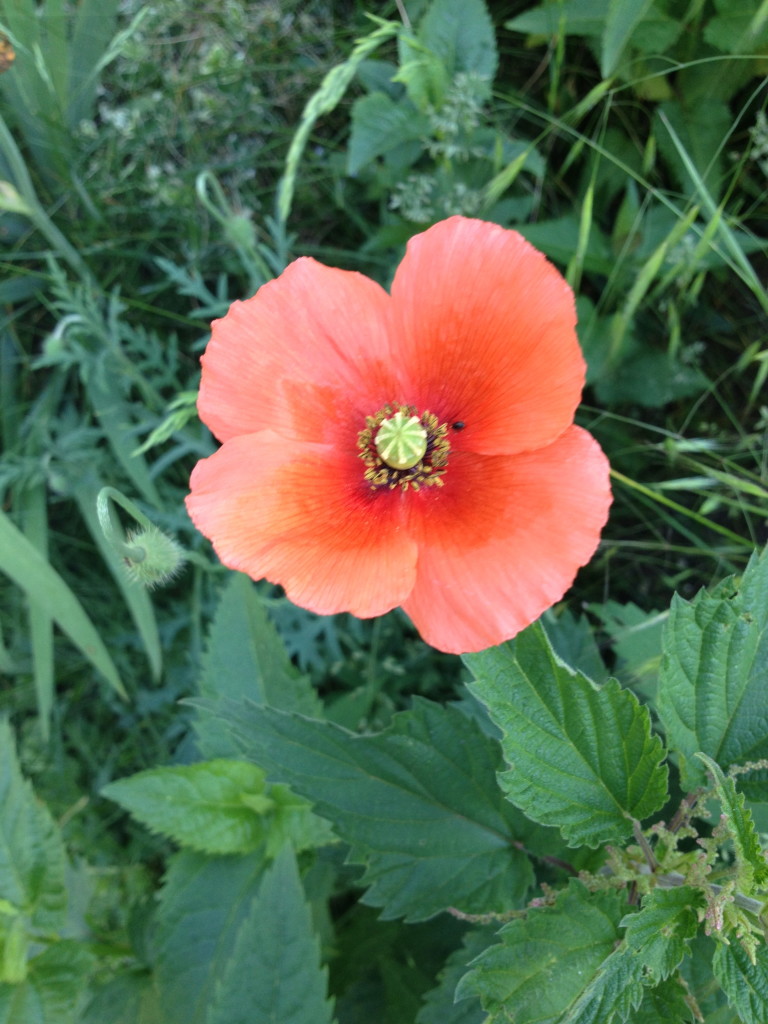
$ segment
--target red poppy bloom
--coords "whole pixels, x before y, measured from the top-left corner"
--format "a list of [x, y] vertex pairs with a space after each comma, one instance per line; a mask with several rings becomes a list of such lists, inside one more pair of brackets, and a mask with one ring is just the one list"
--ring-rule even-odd
[[319, 614], [348, 611], [365, 618], [402, 606], [427, 642], [446, 652], [477, 651], [512, 637], [563, 596], [578, 570], [594, 554], [611, 500], [607, 460], [590, 434], [573, 424], [586, 370], [576, 336], [573, 293], [557, 270], [518, 233], [486, 222], [453, 216], [411, 239], [388, 293], [367, 277], [301, 258], [215, 323], [204, 359], [198, 411], [223, 446], [194, 468], [187, 504], [191, 517], [228, 567], [281, 584], [290, 600]]

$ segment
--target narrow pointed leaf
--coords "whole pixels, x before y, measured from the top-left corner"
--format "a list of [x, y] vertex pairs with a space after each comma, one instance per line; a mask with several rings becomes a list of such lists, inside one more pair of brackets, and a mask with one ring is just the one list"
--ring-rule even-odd
[[510, 769], [499, 777], [510, 799], [534, 821], [559, 827], [569, 846], [592, 845], [624, 839], [632, 833], [632, 818], [641, 820], [660, 809], [667, 799], [667, 767], [661, 764], [664, 752], [660, 740], [651, 733], [649, 711], [612, 679], [599, 688], [582, 674], [569, 668], [555, 654], [540, 623], [532, 625], [509, 643], [464, 658], [477, 680], [469, 688], [488, 709], [492, 720], [503, 730], [502, 749]]
[[353, 847], [353, 859], [366, 861], [367, 903], [384, 908], [384, 919], [406, 915], [409, 921], [423, 920], [451, 906], [468, 913], [501, 912], [519, 906], [533, 877], [529, 861], [516, 844], [527, 823], [502, 797], [495, 779], [500, 763], [498, 744], [460, 711], [416, 699], [413, 710], [396, 715], [390, 727], [377, 735], [359, 736], [332, 724], [249, 704], [232, 704], [226, 714], [244, 755], [264, 767], [271, 779], [284, 782], [313, 802], [316, 812], [332, 821], [336, 832]]
[[768, 946], [764, 945], [758, 947], [755, 955], [756, 963], [752, 963], [746, 951], [734, 936], [730, 944], [718, 943], [713, 959], [713, 972], [725, 994], [731, 1007], [735, 1010], [742, 1024], [764, 1024], [768, 1019]]
[[721, 826], [727, 830], [733, 841], [739, 866], [738, 887], [743, 890], [749, 890], [754, 885], [761, 886], [768, 882], [768, 866], [754, 822], [751, 811], [745, 807], [745, 795], [738, 792], [734, 780], [725, 776], [717, 764], [705, 755], [697, 755], [706, 765], [714, 780], [717, 794], [722, 806], [722, 815]]
[[241, 927], [230, 958], [224, 969], [206, 1018], [206, 1024], [331, 1024], [333, 1003], [327, 997], [327, 970], [320, 965], [319, 942], [313, 930], [311, 914], [299, 876], [294, 852], [286, 845], [270, 869], [265, 873], [258, 895]]
[[[741, 579], [731, 576], [709, 593], [702, 589], [690, 603], [675, 595], [664, 631], [663, 656], [658, 689], [658, 712], [665, 728], [670, 748], [679, 752], [684, 786], [691, 790], [706, 783], [705, 765], [693, 755], [700, 751], [727, 770], [730, 766], [768, 758], [768, 702], [764, 699], [768, 683], [768, 557], [764, 551], [752, 557]], [[740, 785], [749, 800], [768, 799], [768, 772], [743, 776]]]
[[4, 512], [0, 511], [0, 571], [10, 577], [42, 611], [49, 615], [118, 693], [125, 695], [117, 670], [96, 628], [67, 584]]

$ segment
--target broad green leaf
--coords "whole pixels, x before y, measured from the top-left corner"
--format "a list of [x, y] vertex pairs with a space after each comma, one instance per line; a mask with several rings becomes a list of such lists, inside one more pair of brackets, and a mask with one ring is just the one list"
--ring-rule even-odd
[[347, 173], [354, 176], [365, 166], [378, 157], [388, 153], [405, 143], [418, 141], [427, 135], [429, 128], [428, 119], [407, 101], [397, 102], [382, 92], [374, 92], [357, 100], [352, 109], [351, 131], [347, 155]]
[[227, 711], [230, 727], [236, 731], [244, 755], [264, 767], [270, 778], [282, 781], [313, 802], [316, 811], [333, 822], [335, 831], [353, 847], [352, 860], [366, 862], [366, 903], [383, 908], [384, 919], [406, 915], [408, 921], [424, 920], [451, 906], [468, 913], [501, 912], [519, 906], [533, 878], [528, 857], [516, 845], [528, 824], [501, 796], [495, 777], [500, 764], [498, 744], [458, 710], [416, 698], [413, 709], [395, 716], [390, 727], [377, 735], [359, 736], [333, 724], [251, 705], [231, 705]]
[[53, 944], [29, 962], [29, 972], [25, 981], [17, 984], [0, 983], [0, 1024], [81, 1024], [80, 1003], [88, 977], [93, 968], [93, 959], [82, 943], [68, 940]]
[[655, 888], [643, 901], [642, 909], [626, 917], [622, 923], [626, 926], [626, 941], [629, 951], [638, 958], [655, 982], [668, 978], [677, 968], [688, 950], [690, 940], [698, 933], [698, 921], [697, 908], [703, 906], [704, 900], [700, 893], [686, 885], [670, 889]]
[[[200, 695], [209, 698], [249, 699], [257, 704], [266, 704], [311, 715], [321, 715], [320, 702], [307, 679], [299, 675], [290, 662], [281, 641], [251, 580], [243, 574], [233, 573], [222, 593], [209, 634], [200, 684]], [[195, 723], [199, 746], [204, 756], [209, 758], [238, 757], [239, 750], [224, 722], [206, 711], [199, 711]]]
[[154, 942], [155, 981], [164, 1015], [164, 1024], [205, 1024], [208, 1008], [212, 1002], [218, 985], [233, 956], [240, 930], [250, 914], [260, 890], [263, 872], [263, 859], [255, 855], [212, 857], [183, 850], [171, 860], [159, 901]]
[[332, 1001], [327, 998], [327, 970], [321, 967], [319, 942], [313, 931], [311, 914], [300, 879], [293, 851], [286, 845], [270, 869], [265, 873], [258, 894], [241, 926], [230, 958], [225, 966], [206, 1016], [206, 1024], [330, 1024], [332, 1017]]
[[757, 948], [755, 955], [756, 963], [752, 963], [748, 954], [734, 935], [727, 946], [723, 941], [717, 944], [712, 964], [714, 974], [725, 994], [731, 1007], [736, 1011], [742, 1024], [764, 1024], [768, 1019], [768, 946], [762, 945]]
[[151, 830], [168, 837], [181, 845], [203, 853], [218, 854], [248, 853], [262, 848], [271, 857], [289, 836], [300, 849], [333, 841], [326, 823], [312, 814], [306, 801], [289, 793], [284, 787], [266, 785], [264, 773], [252, 763], [220, 759], [195, 764], [151, 769], [109, 784], [102, 789], [102, 795], [116, 801]]
[[469, 689], [487, 707], [492, 720], [503, 730], [502, 749], [510, 769], [499, 778], [510, 799], [534, 821], [559, 828], [569, 845], [597, 846], [602, 842], [622, 840], [632, 833], [632, 819], [642, 820], [662, 808], [667, 796], [667, 772], [660, 740], [650, 732], [650, 716], [631, 692], [623, 690], [614, 679], [599, 688], [582, 674], [573, 671], [556, 656], [541, 625], [537, 623], [518, 635], [512, 642], [463, 658], [477, 679]]
[[447, 71], [449, 79], [454, 79], [457, 73], [474, 73], [487, 81], [485, 95], [489, 97], [498, 62], [498, 57], [493, 23], [483, 0], [432, 0], [419, 27], [419, 38], [424, 47], [439, 58]]
[[[45, 807], [36, 797], [30, 784], [22, 777], [16, 756], [13, 734], [7, 719], [0, 719], [0, 898], [21, 916], [24, 931], [55, 932], [63, 926], [66, 916], [66, 890], [65, 886], [66, 854], [59, 830]], [[0, 915], [0, 927], [10, 923], [5, 915]]]
[[467, 969], [467, 965], [488, 949], [495, 939], [496, 926], [473, 929], [465, 935], [462, 945], [449, 957], [444, 968], [440, 973], [438, 986], [427, 994], [423, 1006], [416, 1019], [416, 1024], [484, 1024], [486, 1015], [476, 997], [466, 997], [457, 1002], [455, 998], [455, 992], [458, 984]]
[[604, 79], [610, 77], [618, 68], [623, 52], [632, 38], [634, 32], [651, 5], [652, 0], [609, 0], [607, 16], [602, 35], [601, 74]]
[[737, 5], [731, 0], [714, 0], [718, 12], [717, 16], [710, 18], [704, 27], [703, 34], [704, 40], [719, 51], [731, 54], [764, 54], [768, 44], [768, 22], [765, 16], [765, 5], [758, 0], [741, 0]]
[[[701, 590], [691, 602], [674, 595], [663, 637], [663, 656], [658, 689], [658, 711], [670, 749], [679, 753], [683, 784], [689, 790], [705, 784], [705, 767], [694, 755], [703, 752], [724, 769], [768, 757], [768, 702], [764, 699], [768, 682], [768, 558], [764, 552], [752, 557], [741, 579], [731, 576], [709, 592]], [[748, 799], [765, 800], [768, 795], [768, 783], [763, 775], [742, 776], [740, 786]]]
[[[568, 889], [560, 893], [554, 905], [529, 910], [525, 918], [515, 920], [504, 926], [499, 934], [502, 943], [491, 947], [476, 959], [472, 968], [460, 982], [456, 994], [458, 999], [471, 995], [479, 997], [488, 1015], [489, 1024], [513, 1021], [517, 1024], [551, 1024], [569, 1019], [566, 1014], [592, 982], [620, 938], [619, 927], [624, 907], [621, 895], [613, 890], [590, 894], [581, 883], [572, 880]], [[599, 1023], [608, 1024], [608, 1017]]]
[[768, 880], [768, 864], [750, 810], [745, 807], [745, 796], [738, 792], [733, 778], [726, 778], [717, 764], [701, 752], [698, 757], [703, 761], [714, 780], [717, 794], [722, 806], [721, 827], [727, 831], [734, 844], [738, 867], [737, 886], [742, 891], [750, 891], [754, 885], [763, 886]]
[[22, 589], [37, 606], [54, 620], [86, 657], [120, 695], [125, 697], [125, 692], [114, 664], [98, 632], [76, 597], [62, 578], [5, 514], [0, 510], [0, 572], [5, 573]]

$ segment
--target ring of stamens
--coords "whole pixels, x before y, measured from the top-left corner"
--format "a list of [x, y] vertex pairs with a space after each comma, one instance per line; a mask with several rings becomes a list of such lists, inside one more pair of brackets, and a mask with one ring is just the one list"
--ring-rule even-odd
[[[404, 491], [411, 490], [417, 491], [423, 486], [442, 486], [450, 449], [447, 424], [441, 424], [436, 416], [428, 412], [420, 414], [414, 406], [388, 403], [373, 416], [366, 417], [366, 426], [358, 435], [359, 456], [365, 465], [363, 477], [373, 490], [400, 488]], [[400, 430], [410, 431], [412, 435], [421, 438], [423, 431], [423, 454], [411, 466], [393, 465], [390, 463], [411, 461], [389, 454], [390, 462], [385, 459], [389, 449], [386, 443], [389, 436]], [[418, 449], [414, 449], [414, 458], [418, 453]]]

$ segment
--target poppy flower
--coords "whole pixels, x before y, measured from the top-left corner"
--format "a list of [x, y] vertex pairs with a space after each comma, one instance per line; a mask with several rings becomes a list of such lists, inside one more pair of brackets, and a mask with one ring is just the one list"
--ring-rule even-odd
[[452, 216], [411, 239], [388, 292], [365, 276], [302, 258], [214, 323], [203, 363], [198, 412], [223, 446], [193, 469], [187, 506], [192, 519], [228, 567], [280, 584], [293, 602], [322, 615], [346, 611], [361, 617], [377, 616], [401, 605], [428, 644], [450, 653], [476, 651], [511, 638], [562, 597], [597, 546], [611, 500], [606, 457], [590, 434], [572, 423], [584, 384], [585, 366], [575, 332], [575, 306], [571, 288], [544, 256], [516, 232], [479, 220]]

